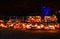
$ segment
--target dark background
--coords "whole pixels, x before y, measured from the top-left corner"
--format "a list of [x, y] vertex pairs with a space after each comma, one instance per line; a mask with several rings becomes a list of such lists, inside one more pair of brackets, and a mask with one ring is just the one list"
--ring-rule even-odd
[[51, 8], [52, 12], [51, 10], [51, 13], [55, 13], [54, 12], [59, 10], [60, 8], [59, 4], [60, 6], [60, 1], [58, 0], [51, 0], [53, 1], [49, 0], [24, 0], [26, 1], [22, 0], [19, 1], [15, 0], [11, 0], [7, 1], [9, 0], [4, 1], [2, 0], [0, 3], [1, 4], [0, 7], [0, 15], [21, 15], [26, 14], [24, 15], [28, 14], [26, 15], [33, 14], [38, 14], [36, 15], [40, 14], [41, 16], [41, 11], [40, 6], [43, 5], [47, 7]]
[[58, 0], [19, 0], [21, 1], [15, 0], [7, 0], [3, 1], [4, 0], [0, 1], [0, 16], [18, 16], [31, 15], [41, 15], [42, 14], [41, 11], [41, 7], [39, 6], [43, 5], [50, 8], [51, 9], [51, 13], [50, 11], [49, 15], [52, 14], [50, 15], [55, 14], [58, 18], [60, 21], [60, 13], [56, 13], [54, 12], [60, 10], [60, 1]]

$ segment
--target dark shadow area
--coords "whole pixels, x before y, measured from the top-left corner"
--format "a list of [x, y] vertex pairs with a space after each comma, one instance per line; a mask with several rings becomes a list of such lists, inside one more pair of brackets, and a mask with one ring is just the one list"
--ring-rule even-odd
[[37, 33], [27, 32], [16, 30], [3, 30], [1, 31], [0, 29], [1, 35], [1, 39], [59, 39], [60, 37], [60, 33], [51, 33], [45, 32], [47, 33], [41, 32], [43, 33]]

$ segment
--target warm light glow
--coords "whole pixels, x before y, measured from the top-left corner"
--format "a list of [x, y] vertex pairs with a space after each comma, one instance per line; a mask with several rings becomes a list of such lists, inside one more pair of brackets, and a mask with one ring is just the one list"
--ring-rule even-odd
[[0, 22], [5, 22], [2, 20], [0, 20]]
[[47, 26], [45, 26], [44, 29], [49, 30], [49, 27]]
[[51, 18], [50, 16], [45, 16], [44, 18], [44, 22], [48, 22]]
[[55, 30], [55, 27], [51, 25], [49, 25], [49, 28], [53, 30]]
[[27, 28], [26, 27], [26, 24], [24, 23], [22, 23], [23, 29]]
[[31, 29], [30, 25], [27, 25], [26, 27], [27, 29]]
[[40, 26], [37, 26], [37, 29], [41, 29]]
[[20, 29], [20, 28], [19, 24], [15, 24], [14, 27], [14, 29], [18, 29], [16, 28]]
[[41, 22], [41, 17], [39, 16], [27, 16], [30, 18], [27, 18], [27, 22]]
[[3, 24], [0, 25], [2, 28], [6, 28], [8, 27]]
[[43, 28], [44, 28], [44, 25], [42, 23], [40, 27]]
[[37, 24], [34, 25], [37, 26]]
[[57, 24], [56, 23], [55, 28], [60, 28], [59, 24]]
[[[24, 22], [22, 22], [22, 20], [19, 19], [16, 19], [16, 20], [10, 19], [7, 21], [7, 23], [5, 24], [4, 20], [0, 20], [0, 28], [13, 28], [13, 29], [22, 29], [23, 30], [25, 29], [26, 30], [26, 29], [46, 29], [46, 30], [56, 30], [57, 28], [60, 28], [60, 24], [59, 23], [56, 24], [54, 22], [57, 22], [57, 17], [55, 15], [52, 15], [52, 16], [45, 16], [44, 19], [41, 18], [41, 16], [27, 16], [27, 18], [26, 21], [24, 20]], [[51, 22], [53, 22], [51, 23]], [[42, 21], [43, 20], [43, 21]]]

